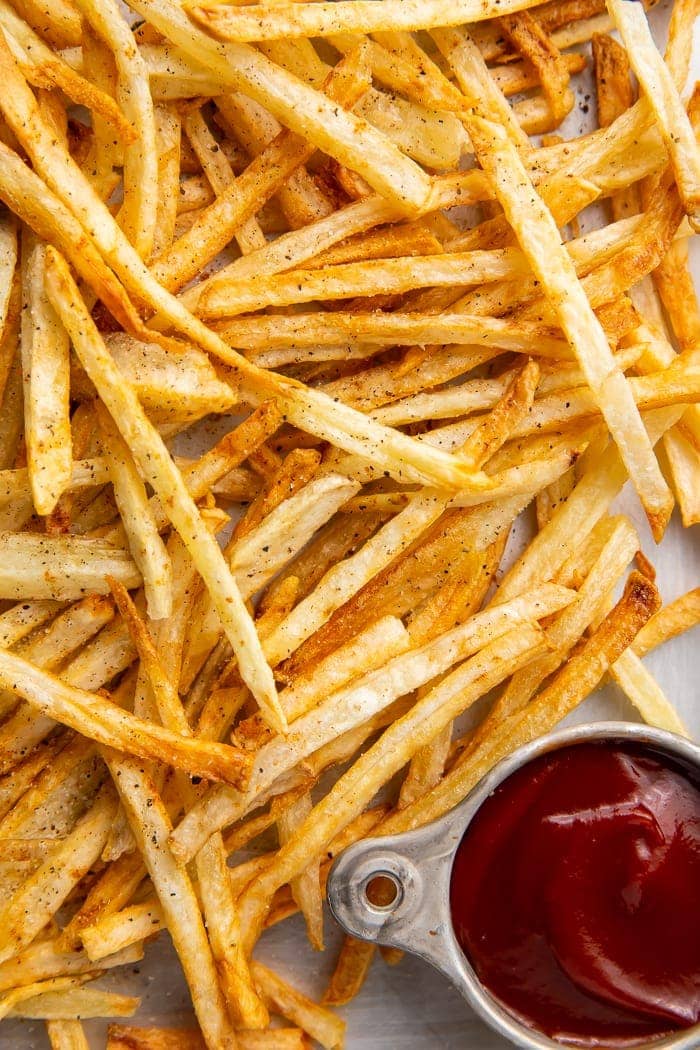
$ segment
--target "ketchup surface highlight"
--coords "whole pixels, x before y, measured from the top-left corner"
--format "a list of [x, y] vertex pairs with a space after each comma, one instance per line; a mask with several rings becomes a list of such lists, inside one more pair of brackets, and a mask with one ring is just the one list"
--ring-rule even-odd
[[479, 809], [458, 848], [452, 873], [450, 903], [456, 938], [485, 988], [524, 1024], [559, 1041], [579, 1046], [625, 1046], [653, 1039], [700, 1022], [700, 785], [679, 763], [640, 745], [606, 741], [573, 745], [535, 759], [507, 779]]

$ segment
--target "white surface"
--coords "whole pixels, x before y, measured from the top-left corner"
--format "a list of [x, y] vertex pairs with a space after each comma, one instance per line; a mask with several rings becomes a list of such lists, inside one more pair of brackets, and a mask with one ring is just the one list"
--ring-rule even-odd
[[[505, 1050], [508, 1044], [477, 1020], [457, 993], [437, 973], [417, 959], [408, 957], [397, 967], [390, 968], [378, 957], [360, 997], [341, 1012], [348, 1022], [347, 1050]], [[147, 949], [144, 961], [105, 981], [110, 988], [144, 998], [137, 1022], [170, 1026], [186, 1025], [192, 1021], [189, 997], [176, 957], [163, 934]], [[655, 547], [633, 492], [627, 488], [614, 508], [629, 514], [638, 529], [644, 549], [656, 567], [661, 594], [666, 602], [700, 584], [700, 551], [697, 528], [682, 531], [676, 514], [661, 547]], [[309, 947], [298, 918], [282, 924], [263, 936], [257, 955], [309, 994], [320, 994], [332, 967], [339, 936], [328, 918], [327, 951], [316, 956]], [[700, 635], [697, 631], [680, 637], [645, 659], [695, 738], [700, 738], [700, 707], [696, 691], [700, 665], [697, 653]], [[615, 687], [607, 687], [589, 698], [571, 720], [576, 722], [607, 718], [636, 719], [630, 705]], [[42, 1023], [5, 1022], [0, 1025], [0, 1050], [45, 1050], [48, 1045]], [[578, 107], [569, 117], [563, 133], [568, 137], [578, 133], [591, 123]], [[94, 1049], [105, 1047], [105, 1024], [91, 1021], [87, 1025]], [[650, 14], [657, 38], [663, 42], [668, 4]], [[581, 104], [585, 104], [588, 87], [581, 85]], [[700, 70], [697, 60], [694, 66], [696, 76]]]

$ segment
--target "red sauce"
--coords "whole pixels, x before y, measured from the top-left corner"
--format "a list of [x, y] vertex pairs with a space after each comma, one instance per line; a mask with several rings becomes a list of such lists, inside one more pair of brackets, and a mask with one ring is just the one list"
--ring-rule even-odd
[[626, 1046], [652, 1039], [700, 1022], [700, 786], [683, 767], [642, 746], [605, 742], [570, 746], [533, 761], [508, 778], [481, 807], [458, 848], [451, 880], [451, 907], [456, 937], [482, 983], [520, 1022], [559, 1041], [579, 1046]]

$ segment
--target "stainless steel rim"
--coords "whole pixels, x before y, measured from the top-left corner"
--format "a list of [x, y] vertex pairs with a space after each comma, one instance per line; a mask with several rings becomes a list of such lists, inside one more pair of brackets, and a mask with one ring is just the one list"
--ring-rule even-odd
[[[524, 1026], [488, 994], [464, 956], [454, 936], [449, 906], [449, 887], [455, 851], [475, 813], [499, 784], [529, 761], [551, 751], [576, 743], [611, 739], [645, 744], [700, 770], [700, 746], [669, 732], [631, 723], [600, 722], [558, 731], [524, 746], [499, 763], [454, 810], [435, 823], [406, 834], [366, 840], [346, 850], [335, 863], [328, 879], [328, 897], [332, 913], [343, 928], [355, 937], [404, 950], [424, 958], [454, 984], [477, 1014], [488, 1024], [515, 1045], [532, 1050], [552, 1050], [563, 1045]], [[696, 1050], [700, 1043], [700, 1024], [653, 1042], [634, 1044], [638, 1050]], [[366, 897], [367, 884], [376, 875], [386, 875], [397, 884], [397, 896], [390, 906], [376, 907]]]

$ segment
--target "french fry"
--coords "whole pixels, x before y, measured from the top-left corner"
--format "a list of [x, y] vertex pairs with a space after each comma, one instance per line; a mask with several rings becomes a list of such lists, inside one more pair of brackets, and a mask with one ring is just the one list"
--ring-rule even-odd
[[106, 438], [105, 449], [113, 484], [115, 498], [129, 542], [131, 553], [142, 575], [149, 614], [154, 621], [169, 616], [172, 610], [172, 565], [152, 515], [145, 489], [137, 471], [129, 449], [107, 411], [99, 403], [96, 408], [101, 429]]
[[370, 260], [361, 264], [346, 264], [319, 270], [291, 272], [285, 274], [236, 282], [215, 278], [198, 300], [197, 309], [201, 317], [208, 320], [216, 320], [259, 309], [265, 306], [286, 306], [318, 299], [335, 300], [370, 294], [380, 287], [387, 293], [395, 293], [423, 287], [453, 287], [455, 283], [467, 285], [496, 281], [517, 271], [522, 258], [514, 249], [501, 249], [487, 253], [453, 253], [449, 255], [433, 255], [422, 259]]
[[439, 25], [457, 25], [485, 20], [527, 6], [527, 0], [509, 0], [499, 5], [478, 4], [473, 0], [460, 0], [448, 6], [441, 0], [428, 0], [408, 6], [395, 0], [386, 0], [381, 10], [375, 11], [371, 3], [361, 0], [361, 6], [341, 0], [342, 7], [328, 3], [314, 4], [314, 8], [298, 9], [294, 4], [276, 3], [273, 15], [262, 5], [250, 5], [248, 10], [217, 3], [202, 4], [196, 0], [187, 5], [192, 17], [221, 40], [256, 41], [267, 39], [326, 36], [342, 32], [365, 33], [398, 30], [417, 30]]
[[58, 679], [9, 653], [0, 653], [0, 685], [17, 692], [50, 718], [71, 726], [100, 743], [110, 746], [116, 743], [121, 749], [176, 765], [204, 777], [222, 777], [236, 783], [247, 776], [249, 759], [240, 752], [226, 745], [194, 741], [137, 718], [101, 697], [65, 684]]
[[349, 936], [345, 936], [337, 962], [323, 997], [324, 1005], [337, 1006], [346, 1005], [359, 993], [368, 975], [370, 966], [377, 952], [377, 945], [358, 940]]
[[[173, 937], [198, 1016], [191, 1030], [110, 1026], [109, 1046], [264, 1049], [343, 1045], [343, 1023], [250, 957], [261, 931], [301, 913], [313, 947], [323, 946], [322, 898], [334, 855], [366, 835], [415, 827], [455, 804], [506, 752], [549, 730], [605, 678], [621, 687], [644, 720], [683, 733], [686, 729], [640, 656], [698, 621], [694, 591], [659, 611], [653, 571], [631, 522], [608, 511], [628, 477], [636, 482], [658, 540], [672, 505], [653, 447], [687, 525], [699, 517], [697, 307], [689, 264], [688, 179], [697, 153], [690, 139], [668, 143], [689, 71], [696, 0], [675, 0], [658, 97], [648, 97], [661, 58], [642, 41], [639, 101], [625, 49], [613, 41], [605, 0], [517, 0], [465, 13], [440, 1], [236, 6], [216, 0], [132, 0], [137, 26], [110, 0], [48, 8], [44, 0], [0, 0], [0, 200], [0, 554], [0, 881], [0, 1015], [42, 1019], [52, 1044], [87, 1050], [78, 1017], [131, 1012], [136, 1002], [88, 984], [99, 974], [136, 960], [161, 930]], [[573, 104], [573, 77], [586, 68], [589, 41], [596, 61], [595, 129], [531, 143], [528, 135], [556, 130]], [[41, 361], [24, 377], [37, 335], [24, 303], [49, 306], [61, 341], [61, 384], [50, 384]], [[346, 942], [326, 997], [344, 1003], [359, 992], [376, 949]], [[61, 468], [37, 488], [36, 393], [47, 391], [59, 426], [46, 447], [64, 452]], [[478, 724], [453, 740], [454, 722], [493, 686], [499, 696]], [[535, 500], [537, 534], [521, 545], [520, 514]], [[614, 220], [581, 233], [590, 203]], [[609, 607], [632, 559], [637, 565], [616, 608]], [[697, 125], [698, 93], [691, 94], [685, 125]], [[507, 542], [520, 548], [495, 579]]]
[[[155, 258], [171, 247], [174, 239], [177, 210], [180, 199], [180, 161], [181, 139], [181, 120], [173, 108], [161, 105], [155, 108], [156, 140], [158, 151], [158, 191], [155, 224], [152, 251]], [[152, 79], [149, 75], [149, 84], [153, 87]]]
[[632, 650], [639, 658], [657, 646], [694, 626], [698, 621], [700, 606], [699, 600], [700, 596], [696, 590], [688, 592], [664, 606], [641, 628], [632, 645]]
[[61, 992], [51, 991], [43, 992], [25, 1000], [9, 1012], [9, 1017], [20, 1017], [47, 1020], [67, 1020], [83, 1018], [122, 1017], [131, 1017], [140, 1006], [140, 999], [98, 989], [89, 988], [65, 989]]
[[306, 1032], [326, 1050], [339, 1050], [343, 1046], [345, 1034], [345, 1022], [330, 1010], [313, 1002], [286, 982], [270, 969], [257, 961], [252, 964], [253, 975], [260, 992], [269, 1009], [291, 1021]]
[[[320, 878], [320, 860], [314, 859], [301, 874], [293, 879], [290, 885], [293, 898], [303, 915], [306, 925], [307, 935], [312, 946], [318, 950], [323, 950], [323, 902]], [[308, 816], [313, 807], [310, 792], [306, 792], [284, 810], [277, 822], [280, 845], [283, 845], [292, 838], [298, 828]]]
[[631, 64], [649, 104], [652, 108], [670, 154], [679, 191], [689, 220], [695, 230], [700, 226], [700, 159], [694, 133], [672, 77], [653, 41], [644, 11], [621, 0], [609, 0], [608, 8], [627, 50]]
[[34, 503], [38, 514], [47, 515], [52, 511], [70, 479], [72, 466], [72, 443], [69, 409], [69, 348], [67, 335], [47, 298], [45, 290], [45, 248], [29, 232], [23, 240], [22, 257], [23, 308], [21, 332], [21, 349], [24, 380], [25, 428], [29, 474]]
[[272, 674], [262, 656], [259, 640], [217, 544], [205, 526], [159, 435], [148, 421], [133, 391], [121, 381], [118, 370], [85, 309], [76, 287], [63, 261], [55, 252], [50, 258], [47, 280], [51, 297], [81, 355], [81, 360], [99, 389], [106, 405], [122, 434], [128, 434], [128, 444], [141, 469], [165, 504], [204, 579], [208, 585], [221, 620], [241, 663], [241, 673], [272, 723], [283, 728], [286, 724], [279, 708]]
[[[205, 1044], [198, 1030], [188, 1029], [148, 1028], [118, 1025], [109, 1025], [107, 1050], [204, 1050]], [[277, 1028], [268, 1032], [260, 1032], [240, 1030], [235, 1034], [240, 1050], [306, 1050], [308, 1043], [301, 1029], [289, 1028]]]
[[647, 724], [687, 737], [688, 732], [673, 706], [666, 697], [659, 685], [634, 652], [628, 650], [615, 661], [610, 670], [611, 677], [623, 690], [640, 713]]
[[107, 593], [106, 574], [112, 574], [128, 587], [137, 586], [141, 580], [140, 574], [128, 553], [100, 541], [76, 536], [49, 536], [33, 533], [1, 533], [0, 538], [0, 551], [2, 555], [2, 567], [0, 571], [0, 596], [7, 598], [21, 599], [25, 598], [61, 600], [78, 599], [85, 593]]
[[154, 240], [158, 197], [158, 160], [155, 115], [148, 82], [148, 71], [115, 0], [78, 0], [77, 6], [83, 16], [108, 45], [114, 55], [118, 71], [117, 102], [135, 130], [135, 141], [126, 147], [124, 155], [124, 200], [120, 214], [122, 227], [143, 258], [148, 259], [151, 254]]
[[276, 737], [258, 751], [248, 793], [213, 791], [192, 808], [173, 834], [173, 847], [179, 859], [189, 859], [204, 840], [217, 828], [223, 827], [244, 813], [259, 795], [300, 761], [340, 734], [351, 730], [399, 698], [444, 673], [458, 661], [482, 649], [494, 637], [507, 633], [515, 622], [521, 623], [567, 604], [573, 595], [565, 589], [553, 587], [506, 605], [492, 607], [425, 645], [396, 657], [384, 666], [360, 679], [293, 722], [286, 738]]
[[[493, 179], [497, 194], [527, 253], [537, 275], [552, 298], [553, 306], [616, 441], [645, 506], [653, 532], [659, 540], [672, 509], [672, 497], [662, 476], [626, 380], [615, 364], [608, 344], [577, 279], [568, 255], [561, 246], [557, 229], [545, 207], [538, 207], [535, 221], [533, 203], [535, 198], [519, 159], [503, 132], [495, 124], [474, 118], [469, 125], [472, 138], [478, 133], [479, 139], [475, 146], [481, 161]], [[518, 181], [505, 184], [503, 168], [505, 164]], [[524, 207], [526, 193], [530, 210], [527, 214]], [[581, 339], [584, 326], [587, 334], [584, 345]]]
[[91, 962], [84, 952], [65, 953], [57, 949], [55, 940], [47, 939], [37, 941], [23, 952], [0, 965], [0, 988], [3, 992], [38, 981], [53, 977], [80, 974], [95, 974], [122, 965], [140, 961], [143, 957], [143, 945], [138, 944], [114, 956], [110, 956], [99, 962]]
[[563, 57], [551, 38], [542, 28], [527, 10], [512, 14], [499, 17], [498, 24], [509, 41], [537, 70], [542, 86], [543, 92], [552, 116], [552, 124], [557, 127], [573, 107], [574, 97], [569, 88], [569, 72]]
[[81, 1021], [77, 1020], [54, 1020], [47, 1022], [47, 1033], [52, 1050], [89, 1050], [87, 1039]]

